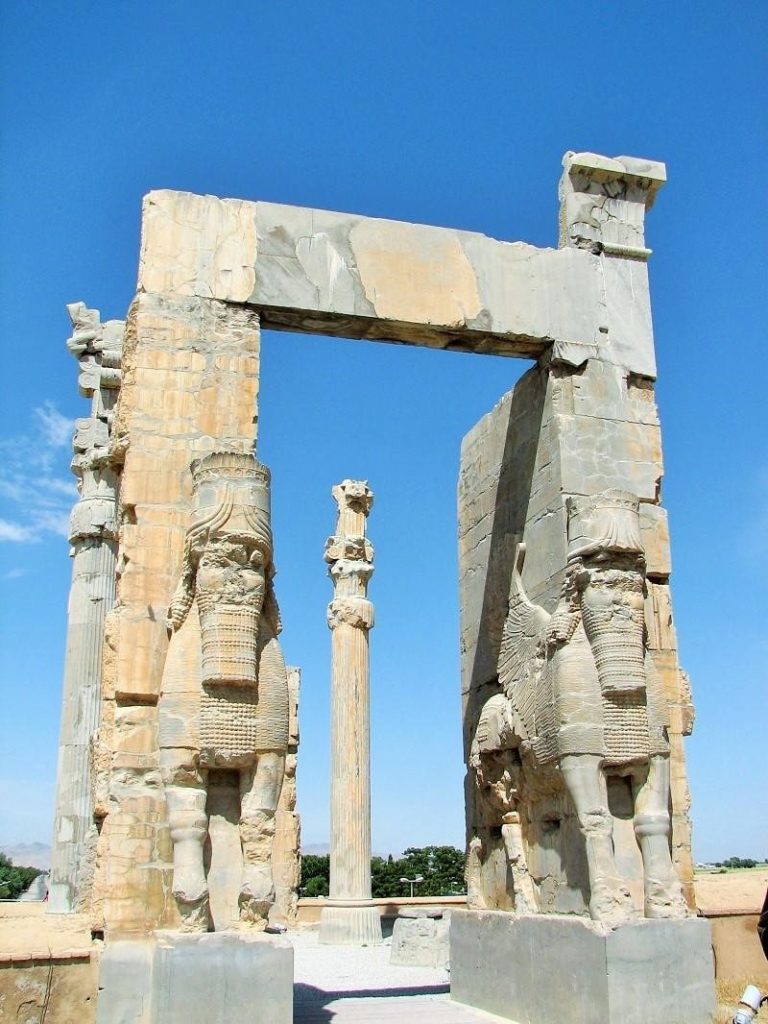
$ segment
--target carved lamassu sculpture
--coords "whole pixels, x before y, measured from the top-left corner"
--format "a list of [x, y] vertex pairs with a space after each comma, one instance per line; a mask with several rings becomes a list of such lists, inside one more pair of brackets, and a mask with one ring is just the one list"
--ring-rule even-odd
[[216, 453], [192, 464], [194, 506], [185, 545], [181, 577], [167, 614], [171, 637], [160, 696], [160, 749], [174, 858], [173, 891], [185, 930], [206, 930], [210, 924], [204, 853], [208, 772], [234, 771], [239, 777], [242, 874], [239, 896], [239, 917], [243, 927], [264, 928], [275, 896], [271, 862], [276, 812], [284, 775], [289, 719], [288, 683], [279, 641], [280, 621], [272, 583], [274, 573], [269, 494], [269, 471], [248, 454]]
[[[469, 764], [487, 821], [501, 824], [518, 913], [542, 907], [541, 893], [531, 883], [526, 866], [526, 830], [536, 815], [536, 804], [559, 792], [571, 799], [584, 845], [588, 875], [589, 915], [612, 926], [637, 915], [630, 891], [616, 864], [608, 787], [611, 777], [626, 777], [631, 789], [634, 833], [642, 856], [645, 917], [683, 917], [687, 912], [670, 854], [668, 710], [648, 647], [644, 614], [645, 561], [640, 534], [638, 498], [627, 492], [612, 489], [594, 497], [568, 500], [568, 558], [558, 603], [552, 615], [528, 599], [521, 580], [525, 547], [518, 544], [498, 667], [501, 692], [490, 698], [480, 712]], [[468, 877], [474, 880], [474, 903], [484, 903], [478, 869], [488, 852], [488, 831], [480, 829], [471, 839]]]

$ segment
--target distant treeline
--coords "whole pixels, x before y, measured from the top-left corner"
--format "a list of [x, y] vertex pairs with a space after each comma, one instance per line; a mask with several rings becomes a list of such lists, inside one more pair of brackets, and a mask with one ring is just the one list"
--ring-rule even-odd
[[755, 868], [759, 863], [763, 863], [750, 858], [731, 857], [721, 862], [713, 862], [713, 866], [719, 868]]
[[[411, 887], [409, 883], [401, 882], [401, 878], [414, 879], [420, 875], [424, 880], [414, 885], [414, 896], [436, 896], [457, 895], [465, 893], [464, 870], [464, 853], [452, 846], [430, 846], [423, 848], [407, 848], [400, 859], [373, 856], [371, 862], [372, 898], [402, 897], [410, 895]], [[302, 855], [300, 894], [308, 897], [327, 896], [329, 891], [329, 855]]]
[[34, 879], [43, 872], [39, 868], [30, 867], [14, 866], [11, 860], [7, 855], [0, 853], [0, 899], [15, 900], [28, 889]]

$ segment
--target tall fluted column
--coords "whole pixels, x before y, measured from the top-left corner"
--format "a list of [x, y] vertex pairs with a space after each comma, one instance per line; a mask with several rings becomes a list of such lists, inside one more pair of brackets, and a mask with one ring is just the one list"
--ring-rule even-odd
[[325, 555], [336, 593], [328, 609], [328, 624], [332, 631], [331, 734], [331, 816], [330, 897], [320, 919], [320, 942], [332, 944], [369, 945], [383, 941], [379, 912], [371, 897], [370, 707], [368, 634], [374, 622], [373, 606], [367, 598], [367, 585], [373, 571], [373, 549], [366, 537], [366, 520], [374, 499], [365, 481], [345, 480], [331, 491], [339, 507], [336, 533], [327, 540]]
[[81, 302], [67, 307], [75, 330], [66, 345], [80, 363], [79, 391], [92, 400], [91, 416], [76, 420], [72, 469], [78, 480], [79, 500], [71, 513], [69, 537], [73, 568], [70, 593], [55, 815], [48, 909], [52, 914], [82, 910], [87, 900], [93, 873], [97, 832], [94, 820], [91, 772], [91, 745], [98, 726], [101, 697], [101, 666], [105, 616], [114, 604], [117, 537], [116, 507], [117, 475], [109, 460], [109, 443], [113, 411], [120, 383], [123, 323], [117, 320], [101, 324], [98, 311], [89, 309]]

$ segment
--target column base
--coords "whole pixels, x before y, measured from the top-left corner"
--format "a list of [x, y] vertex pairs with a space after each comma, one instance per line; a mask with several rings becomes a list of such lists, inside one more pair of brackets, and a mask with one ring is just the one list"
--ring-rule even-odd
[[672, 1024], [711, 1024], [715, 1008], [714, 974], [709, 923], [700, 917], [677, 920], [638, 920], [609, 931], [585, 918], [549, 915], [521, 916], [495, 911], [454, 911], [451, 920], [451, 998], [519, 1024]]
[[330, 906], [326, 905], [321, 912], [319, 932], [319, 942], [323, 944], [366, 946], [382, 944], [383, 939], [382, 934], [380, 913], [377, 905], [370, 905], [368, 901], [348, 901], [334, 900]]

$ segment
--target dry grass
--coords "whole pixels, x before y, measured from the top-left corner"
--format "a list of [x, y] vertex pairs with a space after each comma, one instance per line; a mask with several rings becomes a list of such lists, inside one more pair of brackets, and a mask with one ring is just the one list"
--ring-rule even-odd
[[[753, 979], [746, 978], [726, 981], [716, 980], [716, 989], [717, 1009], [713, 1024], [731, 1024], [733, 1017], [737, 1010], [740, 996], [748, 984], [754, 984]], [[764, 1022], [768, 1020], [768, 1012], [764, 1006], [757, 1016], [756, 1021]]]

